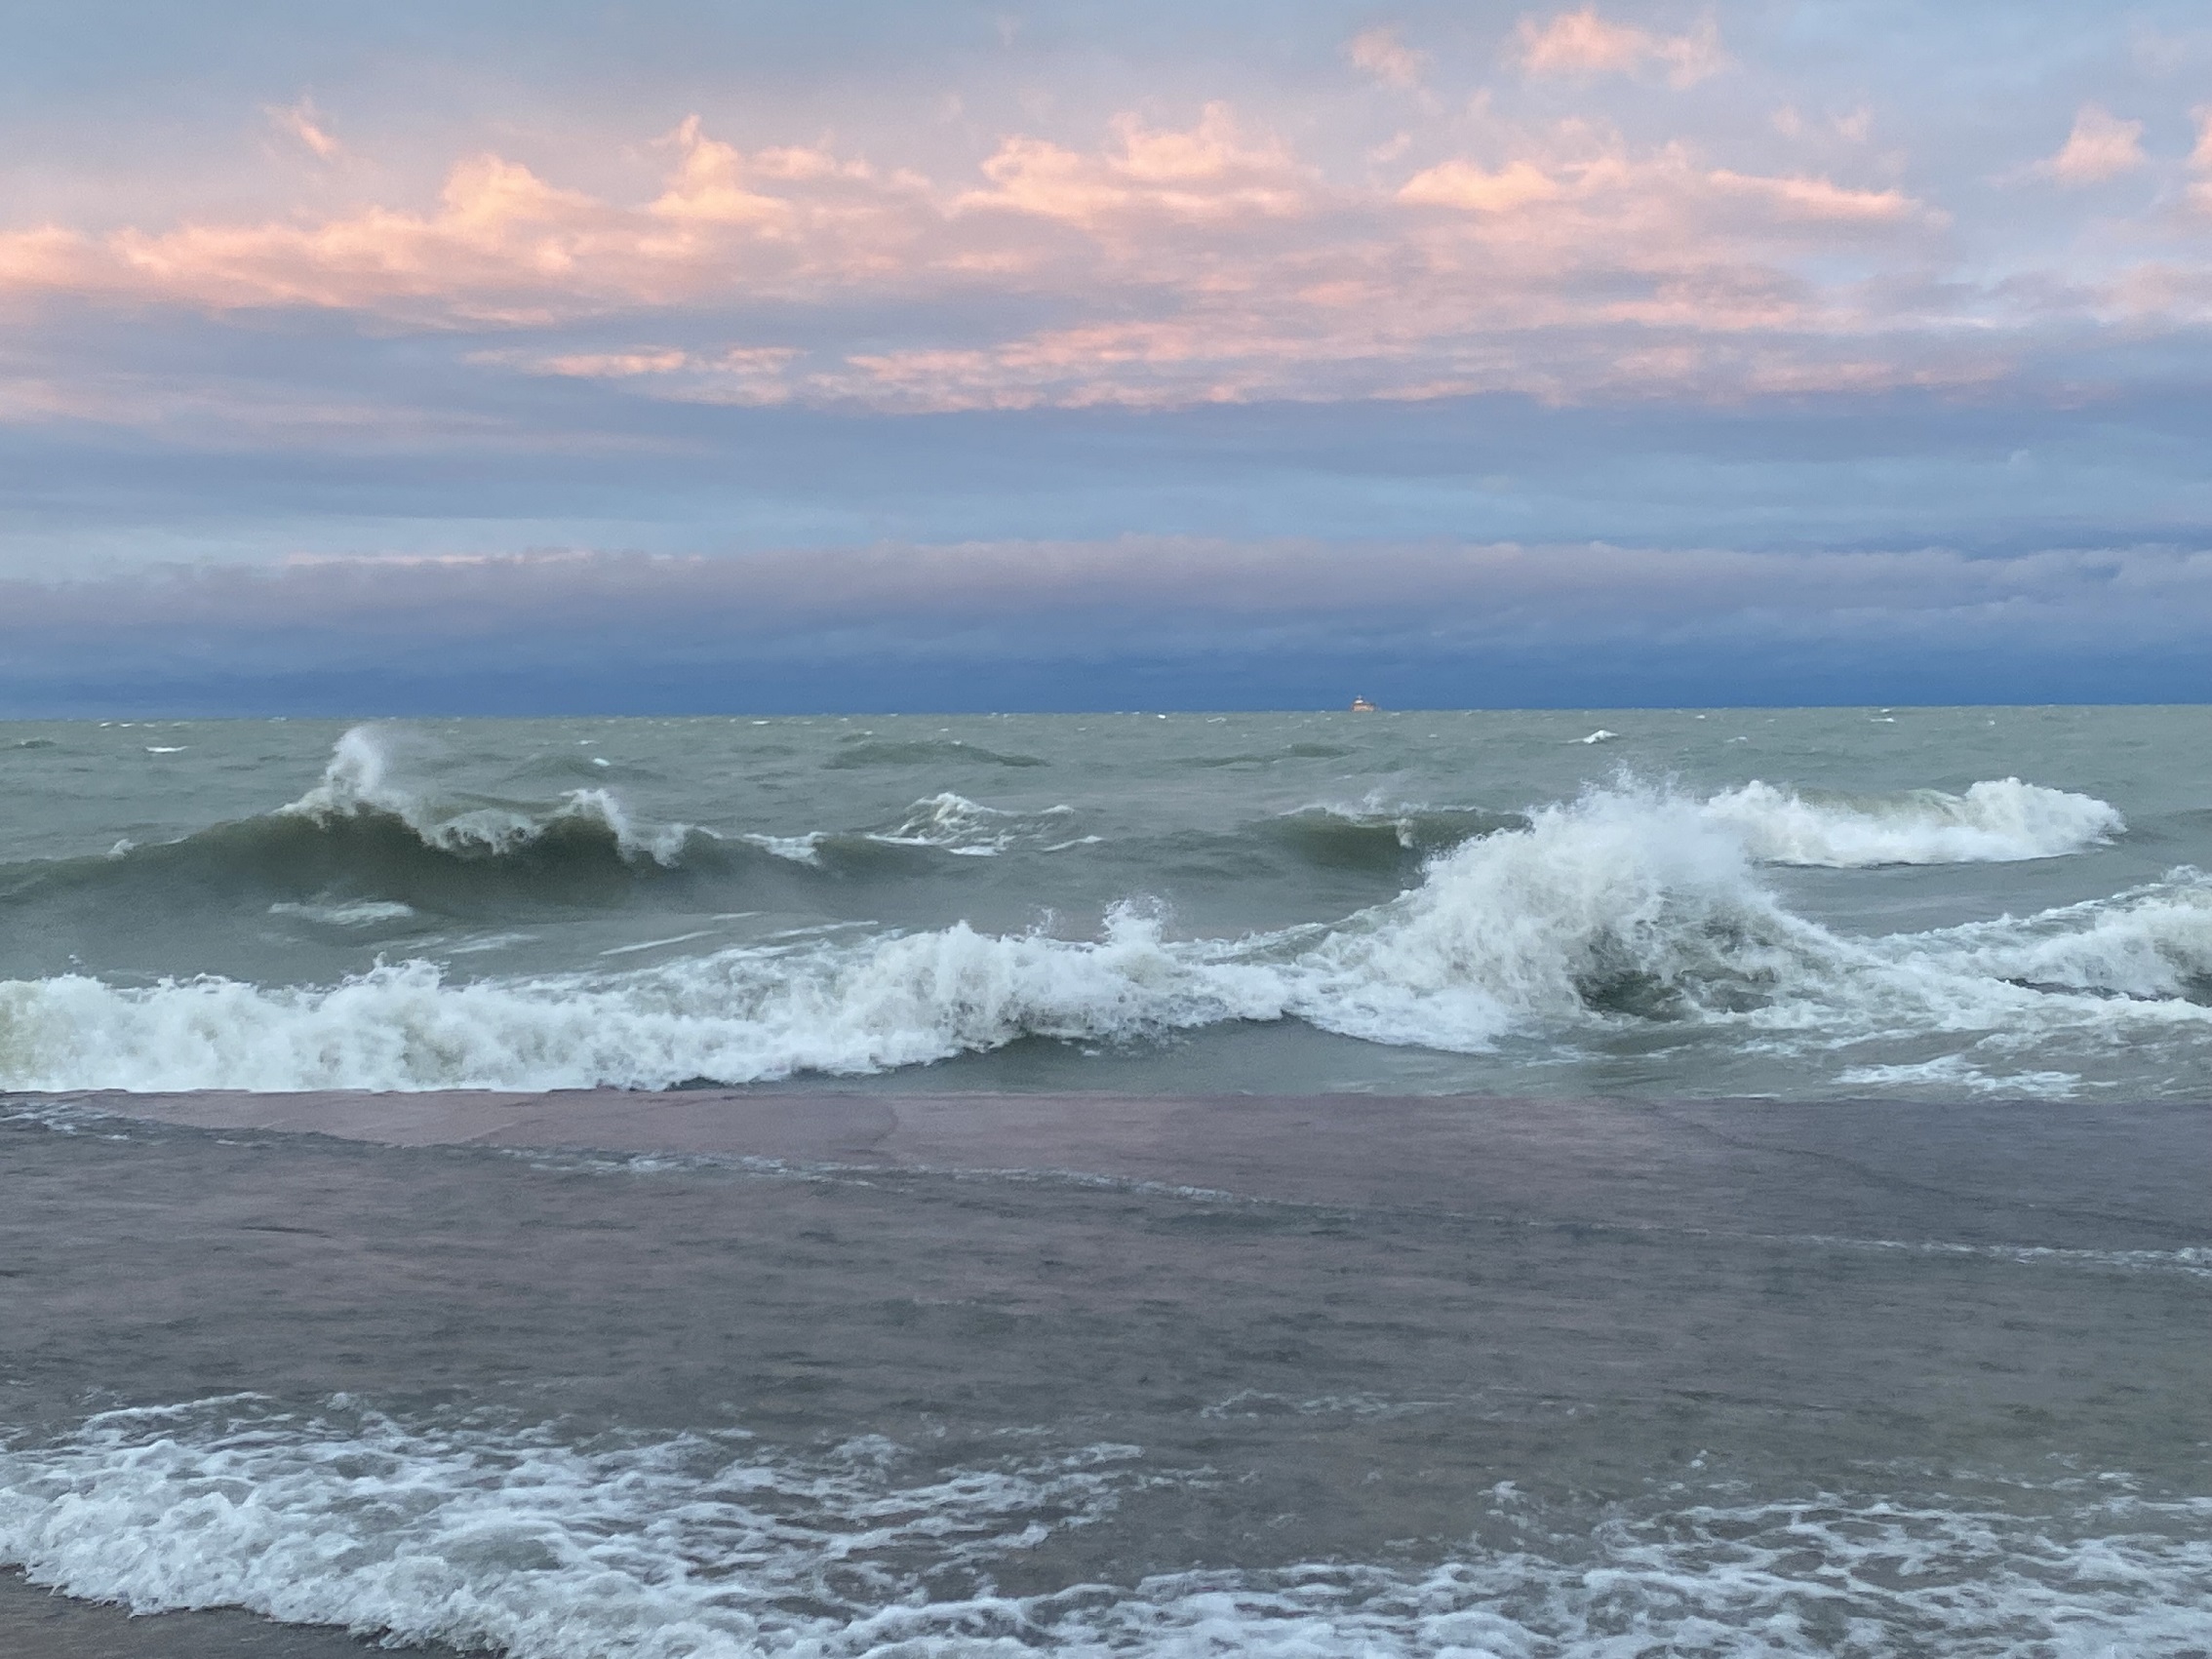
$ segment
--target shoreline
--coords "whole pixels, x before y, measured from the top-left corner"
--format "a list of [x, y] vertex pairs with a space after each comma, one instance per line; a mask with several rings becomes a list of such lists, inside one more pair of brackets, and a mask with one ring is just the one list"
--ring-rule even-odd
[[122, 1605], [72, 1599], [29, 1582], [18, 1567], [0, 1567], [0, 1647], [14, 1659], [360, 1659], [379, 1653], [413, 1653], [424, 1659], [462, 1659], [459, 1651], [446, 1646], [386, 1649], [373, 1637], [356, 1637], [338, 1627], [283, 1624], [236, 1606], [138, 1615]]
[[[23, 1349], [92, 1327], [109, 1359], [166, 1353], [165, 1372], [212, 1392], [266, 1386], [287, 1398], [416, 1374], [409, 1354], [453, 1355], [452, 1310], [492, 1309], [568, 1378], [606, 1367], [584, 1401], [658, 1422], [635, 1393], [664, 1374], [689, 1411], [685, 1363], [771, 1411], [816, 1411], [826, 1377], [897, 1376], [886, 1413], [935, 1371], [941, 1404], [979, 1379], [1019, 1391], [1005, 1417], [1023, 1423], [1140, 1352], [1160, 1378], [1215, 1345], [1232, 1357], [1191, 1402], [1326, 1373], [1340, 1392], [1420, 1374], [1489, 1394], [1469, 1431], [1548, 1468], [1585, 1434], [1585, 1479], [1619, 1485], [1674, 1440], [1780, 1457], [1800, 1445], [1972, 1458], [2056, 1437], [2085, 1451], [2167, 1431], [2203, 1363], [2177, 1324], [2212, 1276], [2212, 1104], [2004, 1102], [1953, 1105], [1582, 1098], [570, 1090], [566, 1092], [6, 1094], [0, 1109], [50, 1150], [25, 1156], [68, 1188], [25, 1196], [13, 1222], [50, 1290], [24, 1303]], [[147, 1615], [56, 1595], [0, 1568], [0, 1650], [34, 1659], [336, 1659], [380, 1649], [336, 1626], [284, 1625], [236, 1608]], [[935, 1349], [915, 1332], [986, 1304], [1037, 1331], [1120, 1319], [1111, 1361], [1086, 1335], [975, 1371], [966, 1338]], [[701, 1285], [744, 1263], [762, 1264], [741, 1294], [763, 1323], [734, 1358], [680, 1347]], [[678, 1162], [652, 1198], [517, 1154], [568, 1150]], [[137, 1146], [45, 1142], [36, 1118], [56, 1107], [151, 1126]], [[726, 1202], [731, 1166], [850, 1171], [854, 1181], [765, 1183], [743, 1205]], [[474, 1390], [513, 1370], [502, 1351], [436, 1384]], [[1211, 1443], [1232, 1430], [1194, 1419], [1181, 1398], [1160, 1426]], [[119, 1272], [89, 1272], [63, 1232], [99, 1237]], [[1392, 1419], [1380, 1418], [1357, 1457], [1387, 1456]], [[1579, 1404], [1554, 1420], [1533, 1402], [1557, 1395]]]

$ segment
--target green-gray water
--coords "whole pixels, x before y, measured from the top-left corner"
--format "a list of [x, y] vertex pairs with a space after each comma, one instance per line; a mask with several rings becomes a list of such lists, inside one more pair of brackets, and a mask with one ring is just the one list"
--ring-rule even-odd
[[2212, 1040], [2212, 715], [2201, 707], [540, 722], [368, 728], [255, 723], [0, 728], [11, 849], [0, 878], [0, 1085], [21, 1087], [527, 1087], [879, 1077], [894, 1087], [1258, 1089], [2078, 1098], [2201, 1094]]

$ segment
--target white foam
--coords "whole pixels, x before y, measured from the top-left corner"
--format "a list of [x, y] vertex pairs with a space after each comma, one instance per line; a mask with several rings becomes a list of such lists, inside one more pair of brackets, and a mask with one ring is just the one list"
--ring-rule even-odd
[[596, 955], [605, 958], [636, 954], [668, 947], [712, 936], [720, 930], [711, 928], [693, 930], [664, 937], [602, 949]]
[[1529, 1656], [1690, 1652], [1733, 1658], [1893, 1651], [2059, 1655], [2175, 1652], [2203, 1639], [2203, 1586], [2212, 1570], [2212, 1499], [2143, 1499], [2114, 1477], [2012, 1492], [2003, 1506], [1868, 1494], [1706, 1503], [1689, 1493], [1567, 1527], [1501, 1481], [1488, 1501], [1500, 1548], [1464, 1547], [1432, 1568], [1335, 1563], [1177, 1574], [1015, 1599], [989, 1590], [992, 1564], [1067, 1527], [1102, 1524], [1148, 1475], [1134, 1446], [1102, 1445], [976, 1468], [926, 1470], [892, 1442], [868, 1436], [806, 1462], [772, 1456], [737, 1435], [567, 1445], [545, 1432], [410, 1426], [339, 1400], [312, 1418], [237, 1400], [106, 1414], [59, 1443], [0, 1451], [0, 1555], [39, 1583], [145, 1611], [236, 1604], [281, 1619], [538, 1659], [825, 1659], [875, 1652], [1196, 1659], [1208, 1655]]
[[320, 782], [300, 798], [278, 809], [281, 813], [323, 822], [378, 810], [399, 818], [427, 846], [456, 852], [506, 854], [533, 843], [562, 821], [579, 820], [601, 826], [614, 841], [623, 857], [646, 857], [666, 866], [676, 863], [689, 837], [705, 833], [686, 824], [639, 826], [614, 795], [599, 787], [567, 791], [558, 806], [542, 816], [518, 808], [478, 806], [454, 812], [397, 779], [394, 738], [388, 729], [362, 725], [349, 730], [339, 737]]
[[[0, 1452], [0, 1559], [71, 1595], [123, 1602], [138, 1612], [235, 1604], [289, 1622], [323, 1624], [540, 1659], [641, 1659], [851, 1651], [833, 1642], [896, 1609], [918, 1557], [940, 1570], [1036, 1546], [1054, 1525], [1082, 1524], [1110, 1507], [1117, 1476], [1135, 1448], [1101, 1444], [1063, 1455], [894, 1478], [900, 1448], [876, 1436], [849, 1442], [810, 1463], [769, 1460], [733, 1434], [576, 1447], [539, 1432], [410, 1428], [339, 1399], [319, 1418], [277, 1413], [248, 1397], [177, 1408], [109, 1412], [59, 1446]], [[859, 1600], [874, 1588], [888, 1606]]]
[[2006, 778], [1975, 782], [1961, 796], [1929, 789], [1875, 798], [1812, 797], [1757, 780], [1710, 798], [1704, 810], [1712, 820], [1740, 832], [1750, 856], [1764, 862], [1837, 867], [2016, 861], [2078, 853], [2125, 831], [2122, 814], [2102, 800]]
[[[2179, 1042], [2177, 1069], [2202, 1062], [2212, 1012], [2198, 998], [2212, 974], [2212, 882], [2193, 869], [2096, 903], [1930, 932], [1854, 939], [1791, 913], [1760, 881], [1741, 827], [1693, 798], [1615, 788], [1534, 812], [1526, 828], [1482, 836], [1432, 860], [1418, 888], [1338, 922], [1229, 939], [1170, 940], [1159, 917], [1123, 907], [1094, 941], [980, 933], [964, 924], [915, 934], [843, 926], [627, 971], [452, 983], [430, 963], [393, 964], [327, 987], [266, 988], [212, 977], [122, 989], [83, 975], [0, 983], [0, 1086], [21, 1089], [660, 1086], [701, 1076], [738, 1084], [811, 1071], [846, 1075], [925, 1063], [1034, 1037], [1108, 1044], [1237, 1021], [1298, 1020], [1371, 1042], [1478, 1052], [1511, 1035], [1569, 1040], [1578, 1032], [1659, 1019], [1840, 1070], [1895, 1063], [1899, 1036], [1941, 1040], [1960, 1086], [2006, 1078], [2064, 1093], [2076, 1068], [2023, 1047], [2106, 1051], [2115, 1043]], [[1908, 1086], [1905, 1075], [1858, 1071], [1871, 1086]]]
[[810, 832], [800, 836], [780, 837], [751, 833], [739, 837], [742, 841], [788, 861], [810, 866], [817, 866], [821, 863], [819, 849], [825, 837], [821, 832]]
[[328, 988], [265, 989], [214, 976], [124, 991], [83, 975], [0, 983], [0, 1081], [13, 1087], [241, 1088], [663, 1086], [696, 1076], [742, 1082], [810, 1071], [850, 1074], [932, 1061], [1036, 1035], [1103, 1041], [1284, 1011], [1275, 975], [1263, 968], [1193, 968], [1164, 947], [1155, 924], [1124, 917], [1096, 944], [979, 934], [963, 925], [935, 932], [734, 950], [624, 974], [450, 984], [431, 963], [384, 966]]
[[[948, 790], [914, 802], [890, 828], [861, 832], [858, 838], [881, 845], [932, 849], [957, 856], [989, 857], [1017, 846], [1039, 846], [1047, 837], [1059, 838], [1040, 849], [1051, 851], [1099, 843], [1097, 835], [1069, 838], [1065, 819], [1074, 813], [1072, 806], [1056, 805], [1032, 813], [992, 808]], [[739, 839], [776, 856], [812, 867], [822, 864], [822, 848], [837, 838], [830, 832], [817, 830], [791, 837], [749, 832]]]
[[1926, 1092], [1932, 1089], [2012, 1099], [2066, 1099], [2077, 1092], [2083, 1081], [2077, 1073], [2050, 1070], [2017, 1071], [1998, 1065], [1987, 1070], [1963, 1054], [1946, 1054], [1918, 1062], [1848, 1066], [1836, 1079], [1843, 1088], [1866, 1088], [1881, 1092]]
[[994, 856], [1019, 842], [1035, 839], [1041, 828], [1065, 836], [1064, 823], [1043, 821], [1066, 817], [1071, 810], [1061, 805], [1032, 815], [988, 807], [949, 791], [914, 802], [897, 826], [887, 831], [871, 833], [866, 839], [888, 845], [927, 847], [965, 856]]
[[269, 906], [269, 914], [295, 917], [326, 925], [352, 928], [409, 919], [417, 914], [412, 906], [396, 901], [358, 900], [325, 903], [275, 902]]

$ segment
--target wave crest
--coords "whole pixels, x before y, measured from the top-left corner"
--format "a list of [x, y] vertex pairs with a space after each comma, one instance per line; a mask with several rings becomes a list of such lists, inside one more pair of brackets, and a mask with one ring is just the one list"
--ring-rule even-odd
[[1431, 860], [1419, 886], [1339, 922], [1227, 939], [1169, 939], [1161, 916], [1124, 906], [1094, 941], [944, 928], [745, 947], [626, 973], [452, 983], [425, 962], [383, 967], [333, 986], [269, 989], [213, 977], [123, 990], [81, 975], [0, 985], [0, 1086], [18, 1088], [357, 1088], [659, 1086], [700, 1077], [737, 1085], [808, 1072], [851, 1074], [923, 1064], [1033, 1037], [1117, 1043], [1240, 1021], [1290, 1019], [1371, 1042], [1479, 1053], [1508, 1037], [1559, 1037], [1644, 1022], [1741, 1027], [1759, 1041], [1819, 1054], [1900, 1030], [1943, 1034], [1945, 1042], [2066, 1034], [2103, 1045], [2131, 1028], [2212, 1028], [2212, 883], [2192, 868], [2105, 901], [1931, 932], [1852, 938], [1792, 913], [1762, 882], [1741, 832], [1697, 801], [1654, 792], [1604, 790], [1533, 813], [1526, 827], [1480, 837]]
[[2020, 861], [2072, 854], [2108, 842], [2126, 829], [2121, 813], [2100, 799], [2005, 778], [1976, 782], [1960, 795], [1926, 788], [1881, 798], [1810, 795], [1758, 781], [1713, 796], [1704, 806], [1706, 816], [1740, 833], [1751, 855], [1761, 862], [1844, 868], [1885, 865]]
[[558, 808], [545, 817], [509, 804], [480, 803], [450, 810], [394, 779], [394, 755], [387, 735], [377, 727], [353, 727], [339, 737], [320, 782], [297, 800], [278, 809], [279, 813], [328, 826], [335, 819], [381, 814], [400, 821], [428, 848], [458, 855], [507, 856], [547, 837], [579, 827], [603, 832], [625, 859], [649, 859], [665, 867], [674, 865], [692, 837], [710, 833], [681, 823], [644, 828], [634, 823], [617, 798], [604, 788], [579, 788], [567, 792]]

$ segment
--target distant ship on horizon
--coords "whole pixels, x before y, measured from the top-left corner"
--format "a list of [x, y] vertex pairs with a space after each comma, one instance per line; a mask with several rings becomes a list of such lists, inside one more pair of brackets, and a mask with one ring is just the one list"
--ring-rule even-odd
[[1350, 712], [1378, 712], [1378, 705], [1364, 696], [1355, 696], [1350, 705]]

